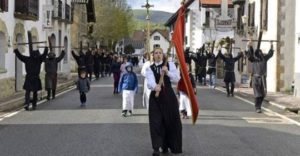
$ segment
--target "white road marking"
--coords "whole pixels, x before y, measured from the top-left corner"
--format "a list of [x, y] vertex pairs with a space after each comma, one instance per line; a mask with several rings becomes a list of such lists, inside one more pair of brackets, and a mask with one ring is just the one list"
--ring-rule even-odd
[[[300, 122], [299, 122], [288, 117], [280, 114], [269, 109], [264, 107], [261, 108], [265, 111], [262, 112], [267, 115], [268, 115], [267, 112], [275, 115], [285, 120], [298, 126], [300, 126]], [[254, 106], [255, 104], [252, 102], [248, 100], [241, 97], [235, 95], [234, 97], [238, 99]], [[225, 93], [227, 92], [218, 88], [215, 89], [218, 90], [224, 93]]]

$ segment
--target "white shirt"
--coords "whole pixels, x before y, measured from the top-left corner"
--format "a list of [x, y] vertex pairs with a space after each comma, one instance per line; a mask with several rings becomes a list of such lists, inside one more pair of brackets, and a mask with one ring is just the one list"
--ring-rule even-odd
[[[169, 70], [167, 75], [170, 79], [171, 82], [175, 82], [176, 83], [180, 80], [180, 76], [179, 72], [176, 67], [174, 63], [175, 62], [168, 62], [169, 66]], [[153, 72], [150, 66], [146, 69], [146, 78], [148, 82], [147, 83], [147, 87], [151, 90], [153, 91], [155, 88], [155, 87], [157, 84], [155, 80], [155, 77]], [[157, 65], [159, 65], [163, 63], [162, 61], [158, 63], [154, 63]]]

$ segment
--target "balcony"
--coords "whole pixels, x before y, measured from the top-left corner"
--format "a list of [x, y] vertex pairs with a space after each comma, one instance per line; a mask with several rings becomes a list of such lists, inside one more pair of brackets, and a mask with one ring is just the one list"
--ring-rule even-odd
[[247, 0], [232, 0], [232, 3], [235, 5], [241, 5], [245, 4], [245, 1]]
[[39, 17], [39, 0], [15, 0], [15, 9], [14, 16], [17, 18], [25, 20], [30, 20], [37, 21]]

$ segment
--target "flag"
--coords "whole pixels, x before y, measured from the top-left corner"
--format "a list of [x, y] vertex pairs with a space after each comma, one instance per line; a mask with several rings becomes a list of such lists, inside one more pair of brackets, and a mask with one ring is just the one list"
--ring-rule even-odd
[[174, 44], [176, 50], [177, 58], [178, 58], [181, 69], [182, 74], [182, 78], [185, 85], [184, 86], [188, 92], [188, 95], [190, 100], [192, 112], [192, 120], [194, 125], [196, 121], [197, 120], [199, 108], [198, 107], [198, 103], [191, 83], [187, 69], [186, 63], [184, 55], [184, 47], [183, 49], [184, 41], [184, 36], [185, 16], [185, 7], [183, 4], [180, 9], [178, 13], [177, 18], [175, 25], [174, 31], [173, 32], [172, 41]]

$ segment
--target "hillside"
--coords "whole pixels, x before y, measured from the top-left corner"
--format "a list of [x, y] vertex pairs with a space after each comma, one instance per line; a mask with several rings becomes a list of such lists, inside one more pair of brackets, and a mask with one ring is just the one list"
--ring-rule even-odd
[[[165, 29], [164, 23], [172, 16], [172, 13], [161, 11], [150, 11], [150, 15], [151, 21], [150, 19], [151, 24], [150, 25], [150, 29]], [[146, 17], [146, 11], [142, 9], [134, 9], [133, 12], [134, 17], [135, 21], [135, 29], [138, 30], [147, 29], [147, 20], [145, 19]]]
[[[160, 23], [164, 24], [172, 15], [172, 13], [161, 11], [150, 11], [150, 16], [152, 24], [153, 23]], [[133, 14], [135, 18], [136, 19], [142, 21], [146, 21], [146, 10], [140, 9], [135, 9], [133, 10]]]

